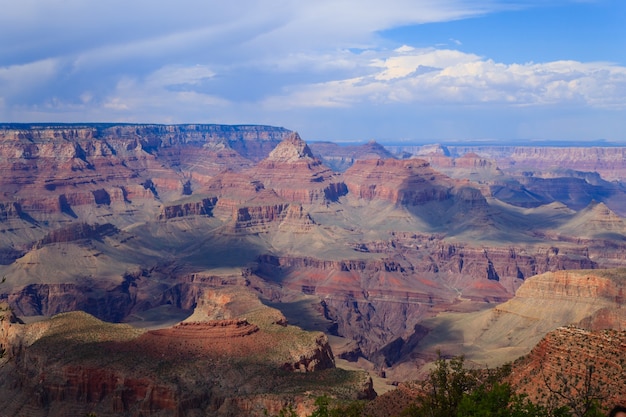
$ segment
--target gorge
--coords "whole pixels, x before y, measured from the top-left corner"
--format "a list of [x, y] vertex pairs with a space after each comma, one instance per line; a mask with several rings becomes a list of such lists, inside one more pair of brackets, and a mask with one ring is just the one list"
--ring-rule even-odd
[[[339, 382], [331, 394], [351, 398], [373, 398], [373, 377], [384, 374], [387, 388], [421, 374], [438, 351], [450, 356], [463, 354], [478, 365], [496, 366], [529, 353], [550, 331], [572, 324], [589, 331], [624, 330], [626, 315], [624, 308], [626, 221], [623, 147], [582, 152], [578, 149], [424, 147], [413, 149], [386, 148], [373, 142], [348, 148], [320, 142], [307, 144], [296, 132], [269, 126], [87, 124], [79, 125], [0, 125], [0, 275], [7, 279], [0, 286], [3, 305], [1, 391], [14, 397], [10, 415], [26, 410], [35, 417], [45, 407], [53, 415], [97, 409], [98, 415], [212, 412], [262, 415], [263, 409], [274, 412], [312, 390], [302, 374]], [[352, 374], [335, 367], [345, 361], [363, 370]], [[150, 351], [149, 359], [136, 365], [122, 358], [134, 357]], [[60, 352], [66, 347], [77, 365], [65, 363]], [[95, 356], [84, 353], [87, 342], [104, 354]], [[210, 386], [195, 383], [211, 369]], [[184, 359], [194, 358], [175, 376]], [[270, 395], [273, 391], [288, 391], [284, 397]], [[313, 403], [302, 400], [304, 414]], [[258, 375], [272, 375], [261, 383]]]

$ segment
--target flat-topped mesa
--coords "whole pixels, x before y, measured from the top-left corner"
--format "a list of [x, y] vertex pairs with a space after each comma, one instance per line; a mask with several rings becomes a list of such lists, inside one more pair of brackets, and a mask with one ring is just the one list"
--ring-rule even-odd
[[175, 339], [198, 340], [209, 340], [217, 338], [235, 338], [248, 336], [259, 331], [259, 327], [250, 323], [245, 319], [228, 319], [224, 320], [214, 320], [203, 322], [183, 322], [170, 328], [154, 330], [148, 332], [150, 335]]
[[290, 202], [295, 202], [305, 204], [334, 201], [348, 192], [340, 176], [327, 167], [318, 159], [314, 157], [310, 149], [297, 133], [293, 133], [284, 140], [272, 151], [268, 157], [257, 164], [257, 166], [248, 171], [249, 175], [259, 180], [269, 189], [273, 189], [278, 196]]
[[242, 231], [247, 233], [253, 230], [258, 232], [267, 230], [272, 223], [280, 223], [285, 218], [289, 204], [284, 202], [270, 205], [261, 205], [257, 206], [251, 205], [242, 206], [233, 211], [232, 225], [233, 231]]

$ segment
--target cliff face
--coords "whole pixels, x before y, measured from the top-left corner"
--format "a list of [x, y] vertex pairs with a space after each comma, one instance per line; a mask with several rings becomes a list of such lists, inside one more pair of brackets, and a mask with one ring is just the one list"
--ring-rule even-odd
[[[90, 145], [85, 148], [100, 153], [111, 153], [131, 149], [137, 144], [148, 150], [153, 150], [160, 147], [165, 148], [183, 144], [196, 143], [226, 143], [232, 146], [239, 153], [251, 159], [258, 159], [260, 155], [253, 152], [262, 150], [261, 154], [271, 151], [290, 131], [280, 127], [252, 125], [171, 125], [127, 124], [48, 125], [40, 124], [5, 124], [0, 127], [0, 140], [7, 141], [41, 142], [50, 141], [71, 141], [75, 142], [97, 140], [105, 146]], [[107, 145], [109, 140], [113, 142], [112, 146]]]
[[[323, 299], [325, 316], [333, 322], [333, 333], [359, 341], [360, 350], [369, 357], [400, 336], [408, 338], [418, 323], [447, 309], [453, 309], [461, 300], [479, 302], [503, 302], [512, 297], [510, 286], [515, 281], [548, 271], [556, 271], [568, 268], [595, 267], [594, 262], [583, 252], [559, 250], [555, 248], [520, 249], [510, 248], [488, 248], [465, 245], [445, 244], [430, 237], [419, 240], [415, 238], [395, 240], [387, 243], [391, 253], [403, 252], [403, 257], [396, 256], [382, 259], [331, 260], [297, 257], [280, 257], [265, 255], [259, 258], [256, 273], [268, 280], [278, 282], [287, 289], [317, 296]], [[369, 252], [373, 245], [364, 244], [358, 249]], [[399, 249], [418, 246], [416, 252]], [[451, 284], [456, 292], [449, 291]], [[383, 253], [387, 250], [378, 246]], [[423, 258], [422, 252], [429, 253]]]
[[454, 183], [432, 169], [427, 162], [420, 160], [407, 160], [401, 161], [389, 159], [391, 160], [369, 160], [357, 161], [344, 175], [346, 184], [350, 193], [363, 199], [370, 200], [377, 198], [387, 200], [395, 204], [405, 204], [416, 205], [423, 204], [429, 201], [440, 201], [450, 198], [450, 191]]
[[[427, 334], [425, 323], [444, 312], [475, 312], [509, 300], [493, 315], [534, 318], [543, 323], [559, 311], [533, 316], [544, 307], [538, 304], [518, 311], [520, 300], [541, 299], [540, 292], [512, 301], [516, 290], [538, 274], [569, 269], [592, 269], [625, 266], [626, 221], [608, 202], [585, 205], [542, 204], [550, 196], [580, 202], [609, 186], [597, 175], [576, 173], [576, 180], [562, 181], [559, 172], [522, 174], [516, 180], [499, 170], [492, 157], [477, 153], [460, 156], [443, 147], [430, 147], [428, 159], [390, 159], [375, 143], [352, 149], [325, 147], [324, 158], [338, 157], [351, 168], [342, 173], [331, 170], [299, 136], [280, 128], [250, 127], [121, 125], [6, 127], [0, 142], [0, 275], [8, 278], [0, 288], [0, 299], [8, 301], [19, 316], [48, 315], [80, 309], [99, 318], [119, 322], [149, 315], [170, 307], [188, 313], [202, 305], [212, 312], [199, 322], [246, 319], [260, 329], [240, 337], [247, 342], [263, 343], [263, 326], [240, 311], [249, 300], [223, 304], [213, 299], [203, 304], [206, 286], [252, 288], [299, 322], [354, 340], [353, 360], [361, 355], [386, 366], [398, 367]], [[328, 363], [329, 354], [295, 346], [278, 360], [276, 369], [308, 371]], [[572, 321], [591, 328], [623, 325], [620, 316], [608, 303]], [[158, 351], [157, 340], [175, 349], [180, 338], [195, 346], [188, 328], [145, 335], [140, 342]], [[542, 300], [560, 307], [574, 299], [590, 307], [592, 297], [584, 297], [584, 280], [569, 281], [559, 298]], [[494, 337], [512, 352], [525, 342], [509, 322]], [[180, 390], [163, 396], [184, 403]], [[239, 401], [219, 395], [213, 404]], [[620, 193], [605, 197], [619, 206]], [[170, 387], [169, 382], [151, 380], [157, 387]], [[250, 386], [244, 376], [236, 375], [233, 380]], [[581, 288], [568, 296], [573, 281]], [[277, 317], [271, 324], [284, 328]], [[132, 376], [120, 371], [119, 379]], [[446, 165], [445, 173], [435, 163]], [[525, 204], [531, 197], [536, 204]]]
[[181, 217], [199, 215], [210, 216], [217, 202], [217, 197], [211, 197], [209, 198], [204, 198], [199, 201], [176, 202], [163, 206], [159, 215], [159, 219], [163, 220]]
[[394, 154], [407, 153], [411, 155], [421, 156], [438, 155], [455, 159], [467, 154], [472, 154], [495, 161], [498, 167], [504, 170], [527, 171], [539, 170], [544, 171], [554, 170], [555, 168], [598, 173], [604, 178], [610, 180], [618, 180], [625, 177], [626, 169], [623, 162], [626, 155], [626, 148], [620, 147], [595, 147], [585, 146], [575, 147], [527, 146], [498, 146], [494, 145], [474, 146], [441, 146], [435, 147], [428, 145], [426, 146], [387, 146]]
[[308, 204], [337, 201], [338, 198], [346, 194], [347, 190], [340, 177], [329, 168], [323, 165], [321, 161], [314, 157], [307, 144], [296, 133], [289, 136], [274, 149], [267, 158], [259, 162], [250, 172], [251, 176], [260, 180], [266, 188], [274, 190], [278, 196], [287, 201]]
[[587, 395], [597, 398], [604, 407], [611, 408], [616, 404], [622, 404], [626, 396], [625, 384], [617, 383], [626, 371], [623, 354], [626, 343], [626, 332], [612, 330], [590, 331], [572, 327], [561, 327], [546, 335], [528, 355], [514, 362], [509, 380], [516, 392], [528, 395], [532, 401], [544, 403], [550, 399], [559, 405], [567, 405], [578, 411], [584, 410], [584, 400]]
[[[0, 156], [5, 162], [0, 165], [1, 178], [0, 183], [5, 196], [19, 203], [23, 210], [31, 214], [72, 213], [76, 206], [111, 205], [117, 203], [127, 203], [136, 199], [152, 199], [168, 195], [187, 195], [191, 188], [199, 186], [208, 177], [229, 168], [247, 168], [254, 161], [262, 159], [290, 132], [285, 129], [261, 126], [184, 125], [171, 126], [157, 125], [88, 125], [84, 126], [6, 125], [0, 131]], [[191, 183], [182, 172], [195, 171]]]
[[[278, 312], [263, 306], [252, 294], [243, 288], [235, 290], [207, 286], [198, 301], [199, 310], [193, 316], [202, 321], [185, 321], [172, 327], [150, 330], [139, 330], [129, 326], [103, 323], [84, 313], [69, 313], [31, 324], [6, 324], [3, 316], [0, 338], [4, 351], [0, 372], [0, 393], [11, 400], [3, 402], [3, 416], [21, 415], [27, 409], [32, 416], [82, 415], [91, 412], [106, 416], [139, 414], [149, 416], [172, 415], [181, 416], [198, 414], [263, 416], [265, 410], [279, 409], [300, 397], [306, 405], [313, 400], [303, 400], [313, 392], [327, 392], [337, 389], [344, 398], [366, 398], [375, 394], [362, 373], [342, 374], [343, 382], [329, 384], [327, 379], [337, 379], [333, 355], [325, 335], [318, 333], [311, 334], [288, 325]], [[242, 317], [207, 320], [208, 314], [249, 315], [251, 321]], [[276, 395], [276, 387], [288, 386], [292, 397]], [[312, 374], [304, 385], [298, 374]]]

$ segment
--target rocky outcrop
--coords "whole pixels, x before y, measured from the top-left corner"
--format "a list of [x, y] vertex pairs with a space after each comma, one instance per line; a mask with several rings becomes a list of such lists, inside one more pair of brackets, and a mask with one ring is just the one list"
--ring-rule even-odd
[[437, 269], [441, 271], [449, 271], [457, 273], [464, 273], [471, 276], [481, 277], [497, 281], [502, 277], [516, 278], [523, 279], [549, 271], [572, 269], [589, 269], [596, 266], [595, 262], [590, 259], [586, 249], [560, 251], [557, 247], [541, 248], [534, 250], [513, 247], [507, 248], [484, 248], [461, 245], [441, 244], [438, 248], [433, 258], [437, 261]]
[[78, 206], [92, 206], [131, 202], [137, 199], [151, 199], [191, 194], [194, 188], [200, 187], [211, 177], [226, 169], [247, 168], [255, 161], [263, 158], [290, 132], [285, 129], [262, 126], [181, 125], [174, 126], [158, 125], [115, 125], [105, 124], [83, 125], [23, 125], [15, 124], [0, 127], [0, 154], [4, 162], [0, 164], [0, 186], [6, 197], [18, 202], [24, 212], [39, 218], [49, 214], [64, 213], [76, 216], [72, 208]]
[[529, 354], [513, 363], [511, 374], [508, 379], [514, 390], [529, 397], [533, 402], [546, 403], [553, 400], [555, 404], [574, 408], [579, 412], [584, 410], [584, 400], [587, 395], [594, 397], [607, 409], [622, 403], [626, 397], [626, 385], [614, 382], [620, 380], [626, 371], [623, 354], [626, 343], [626, 332], [613, 330], [590, 331], [570, 326], [560, 327], [546, 335]]
[[191, 201], [175, 202], [162, 206], [158, 219], [163, 220], [194, 215], [210, 216], [217, 202], [217, 197], [210, 197], [208, 198], [204, 198], [199, 201]]
[[93, 239], [100, 240], [106, 236], [110, 236], [119, 233], [119, 230], [113, 224], [96, 224], [92, 225], [84, 223], [75, 223], [65, 227], [58, 229], [52, 231], [34, 245], [34, 248], [40, 248], [47, 244], [71, 242], [84, 239]]
[[300, 350], [291, 352], [292, 360], [283, 364], [281, 368], [289, 371], [306, 373], [324, 369], [335, 368], [335, 363], [334, 356], [328, 343], [328, 339], [326, 335], [320, 334], [315, 341], [316, 348], [312, 350]]
[[271, 189], [281, 198], [289, 202], [305, 204], [332, 202], [347, 193], [347, 189], [341, 178], [329, 168], [323, 165], [321, 161], [314, 157], [307, 144], [295, 133], [284, 139], [270, 154], [267, 158], [261, 161], [249, 172], [250, 176], [261, 181], [267, 189]]
[[9, 219], [18, 219], [23, 217], [24, 213], [20, 205], [16, 203], [0, 203], [0, 223]]
[[269, 223], [276, 222], [280, 222], [285, 216], [289, 204], [285, 203], [280, 203], [269, 206], [250, 206], [240, 207], [235, 210], [233, 214], [234, 226], [235, 229], [245, 229], [258, 228]]
[[[16, 416], [28, 409], [32, 416], [83, 415], [93, 411], [104, 416], [140, 414], [145, 416], [202, 414], [207, 415], [241, 415], [262, 416], [265, 410], [282, 408], [300, 399], [335, 391], [339, 398], [350, 399], [373, 398], [372, 380], [361, 373], [336, 373], [333, 355], [326, 336], [320, 333], [310, 334], [276, 319], [276, 311], [262, 305], [259, 300], [246, 290], [232, 290], [216, 287], [203, 294], [197, 302], [203, 314], [250, 314], [258, 324], [241, 317], [200, 321], [186, 321], [172, 327], [153, 330], [138, 330], [126, 325], [115, 325], [101, 322], [84, 313], [68, 313], [28, 325], [11, 323], [10, 315], [0, 315], [0, 343], [6, 354], [0, 360], [0, 395], [11, 399], [3, 404], [3, 415]], [[19, 334], [20, 338], [9, 338], [6, 334]], [[284, 394], [281, 387], [289, 387], [289, 393]]]
[[[176, 339], [187, 340], [210, 340], [218, 338], [235, 338], [248, 336], [260, 330], [258, 326], [251, 324], [245, 319], [232, 319], [228, 320], [214, 320], [203, 322], [184, 322], [170, 328], [148, 331], [147, 334], [151, 337], [161, 338], [176, 341]], [[200, 342], [200, 346], [204, 343]]]
[[399, 161], [401, 160], [364, 160], [358, 161], [343, 174], [349, 193], [359, 198], [367, 200], [379, 199], [386, 200], [394, 204], [419, 205], [431, 201], [442, 201], [450, 198], [454, 182], [433, 170], [426, 161], [416, 159]]
[[15, 327], [19, 327], [18, 325], [23, 323], [14, 313], [7, 302], [2, 301], [0, 304], [0, 366], [13, 357], [19, 352], [19, 343], [20, 331]]

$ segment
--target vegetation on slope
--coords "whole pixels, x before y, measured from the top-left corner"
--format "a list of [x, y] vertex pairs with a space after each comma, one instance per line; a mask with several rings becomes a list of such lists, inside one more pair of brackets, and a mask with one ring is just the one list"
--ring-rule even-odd
[[[414, 385], [412, 398], [404, 398], [406, 404], [396, 411], [383, 396], [369, 403], [357, 401], [347, 403], [333, 402], [328, 396], [319, 397], [315, 403], [316, 407], [310, 417], [380, 417], [384, 416], [411, 417], [558, 417], [602, 417], [606, 415], [601, 404], [607, 393], [601, 385], [596, 385], [591, 373], [583, 375], [584, 384], [578, 384], [578, 375], [559, 374], [557, 384], [547, 384], [537, 388], [545, 393], [544, 401], [532, 401], [527, 395], [517, 393], [508, 380], [513, 369], [511, 364], [494, 369], [470, 369], [466, 367], [463, 356], [447, 359], [440, 357], [426, 379]], [[297, 417], [293, 407], [287, 406], [275, 417]], [[394, 397], [391, 401], [396, 403], [399, 398], [392, 393], [389, 397]]]

